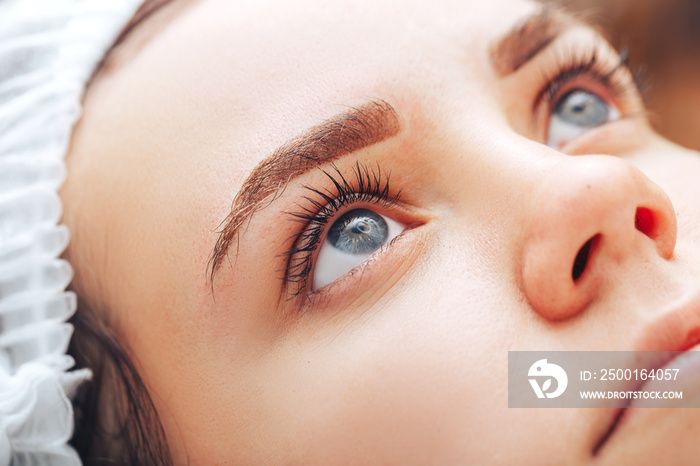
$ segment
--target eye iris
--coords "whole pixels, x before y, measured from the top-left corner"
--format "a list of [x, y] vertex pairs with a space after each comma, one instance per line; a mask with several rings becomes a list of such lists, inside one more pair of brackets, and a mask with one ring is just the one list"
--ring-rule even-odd
[[581, 90], [574, 90], [561, 98], [555, 108], [555, 114], [559, 116], [565, 122], [578, 126], [593, 127], [601, 125], [607, 122], [610, 118], [608, 105], [604, 101], [594, 94]]
[[364, 209], [355, 209], [346, 213], [333, 223], [328, 233], [327, 240], [334, 248], [344, 253], [351, 254], [365, 254], [370, 253], [378, 249], [386, 242], [388, 235], [388, 227], [386, 222], [381, 216], [371, 211]]

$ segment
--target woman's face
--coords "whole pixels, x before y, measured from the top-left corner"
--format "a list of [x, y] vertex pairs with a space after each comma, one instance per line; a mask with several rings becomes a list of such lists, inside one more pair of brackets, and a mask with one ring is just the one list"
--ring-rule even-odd
[[[678, 459], [698, 458], [698, 410], [651, 410], [618, 428], [596, 449], [616, 418], [614, 409], [509, 409], [507, 401], [507, 350], [658, 350], [686, 348], [700, 326], [700, 306], [691, 304], [700, 290], [700, 156], [660, 138], [651, 130], [631, 76], [615, 52], [590, 29], [556, 12], [546, 16], [535, 4], [516, 0], [468, 1], [240, 2], [203, 0], [183, 8], [153, 32], [132, 37], [90, 88], [68, 160], [69, 178], [62, 192], [73, 237], [71, 257], [76, 269], [76, 287], [88, 304], [104, 311], [130, 349], [157, 404], [175, 459], [200, 464], [363, 464], [541, 464], [556, 458], [558, 463], [662, 461], [672, 444]], [[678, 309], [686, 299], [692, 311], [681, 322]]]

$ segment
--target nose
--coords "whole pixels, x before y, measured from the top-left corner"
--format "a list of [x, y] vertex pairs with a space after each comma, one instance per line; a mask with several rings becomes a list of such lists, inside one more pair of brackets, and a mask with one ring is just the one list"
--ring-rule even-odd
[[559, 160], [545, 172], [527, 206], [522, 263], [523, 288], [532, 307], [545, 318], [552, 320], [567, 319], [581, 312], [595, 299], [606, 280], [614, 281], [615, 266], [632, 259], [648, 260], [650, 255], [657, 255], [667, 260], [673, 256], [676, 240], [676, 218], [673, 206], [665, 192], [631, 164], [621, 159], [609, 156], [584, 156]]

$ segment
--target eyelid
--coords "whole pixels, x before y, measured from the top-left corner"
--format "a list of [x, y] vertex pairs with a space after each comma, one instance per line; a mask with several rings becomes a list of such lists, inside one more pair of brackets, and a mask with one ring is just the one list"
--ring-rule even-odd
[[548, 71], [543, 72], [539, 88], [533, 103], [533, 123], [532, 134], [536, 134], [538, 140], [546, 141], [548, 137], [549, 120], [560, 98], [574, 89], [581, 89], [593, 93], [609, 105], [614, 106], [624, 119], [637, 113], [643, 114], [643, 106], [640, 101], [639, 94], [633, 75], [626, 64], [625, 55], [613, 54], [614, 50], [601, 39], [597, 39], [575, 53], [571, 52], [567, 55], [553, 53], [554, 65], [547, 65]]
[[[631, 92], [636, 92], [637, 88], [631, 72], [626, 64], [626, 53], [620, 54], [615, 62], [610, 59], [601, 60], [601, 43], [575, 55], [561, 56], [555, 64], [556, 72], [544, 75], [543, 82], [533, 104], [533, 109], [545, 103], [551, 108], [557, 101], [559, 97], [573, 88], [572, 83], [585, 81], [586, 87], [598, 87], [598, 92], [591, 91], [608, 101], [622, 98]], [[606, 91], [609, 96], [601, 95], [601, 91]]]

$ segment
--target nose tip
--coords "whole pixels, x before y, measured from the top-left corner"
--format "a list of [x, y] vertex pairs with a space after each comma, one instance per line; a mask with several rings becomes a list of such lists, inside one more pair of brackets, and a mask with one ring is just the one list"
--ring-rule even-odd
[[647, 261], [652, 254], [667, 260], [673, 256], [676, 239], [676, 217], [670, 200], [663, 190], [632, 165], [622, 160], [608, 156], [587, 156], [567, 159], [547, 173], [531, 199], [526, 217], [530, 219], [526, 226], [522, 266], [522, 277], [524, 290], [530, 304], [539, 313], [550, 320], [560, 320], [572, 317], [587, 307], [597, 296], [606, 281], [615, 280], [615, 265], [636, 258]]

